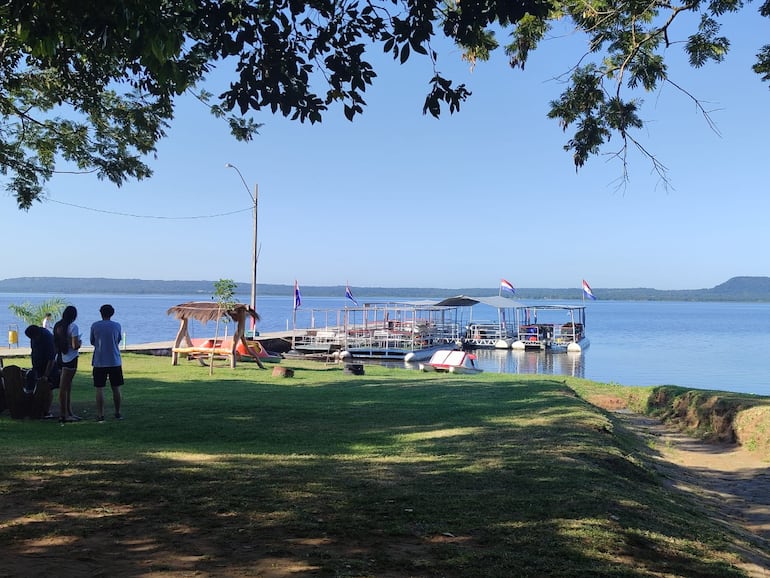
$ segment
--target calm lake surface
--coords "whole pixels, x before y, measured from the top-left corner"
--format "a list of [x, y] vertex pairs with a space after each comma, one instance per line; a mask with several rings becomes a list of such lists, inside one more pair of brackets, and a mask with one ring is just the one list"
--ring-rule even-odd
[[[476, 350], [480, 365], [486, 372], [570, 375], [602, 382], [630, 385], [671, 385], [770, 395], [770, 303], [726, 303], [587, 301], [587, 335], [592, 345], [580, 354]], [[76, 322], [84, 333], [99, 318], [98, 309], [103, 303], [111, 303], [116, 309], [115, 320], [121, 323], [128, 344], [174, 340], [179, 322], [165, 313], [168, 308], [189, 300], [208, 300], [210, 296], [170, 295], [103, 295], [85, 294], [63, 296], [80, 311]], [[291, 330], [293, 297], [289, 296], [258, 296], [257, 307], [262, 319], [257, 328], [263, 333]], [[336, 311], [351, 303], [343, 298], [304, 297], [295, 322], [298, 328], [336, 324]], [[9, 304], [40, 303], [53, 297], [49, 295], [0, 294], [0, 329], [16, 325], [21, 346], [28, 345], [22, 324], [8, 309]], [[472, 311], [473, 321], [496, 320], [496, 310], [478, 304]], [[192, 337], [212, 336], [215, 330], [214, 323], [207, 326], [192, 324]], [[384, 300], [355, 295], [359, 303]], [[6, 333], [1, 333], [0, 347], [8, 347]], [[238, 296], [242, 302], [248, 302], [248, 296]], [[531, 305], [550, 302], [526, 301]], [[559, 304], [580, 304], [566, 301]]]

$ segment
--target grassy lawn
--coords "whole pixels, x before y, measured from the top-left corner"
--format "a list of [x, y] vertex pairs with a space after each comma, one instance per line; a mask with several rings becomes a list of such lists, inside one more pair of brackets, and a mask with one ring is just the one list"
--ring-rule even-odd
[[584, 401], [573, 391], [590, 383], [560, 376], [491, 374], [472, 376], [430, 374], [368, 365], [364, 376], [345, 375], [339, 367], [295, 361], [281, 362], [296, 371], [293, 378], [277, 378], [251, 364], [209, 369], [188, 363], [173, 368], [169, 359], [130, 354], [125, 356], [124, 420], [96, 424], [89, 356], [83, 355], [74, 386], [75, 411], [88, 419], [61, 427], [56, 421], [17, 421], [0, 415], [0, 540], [4, 545], [0, 575], [311, 576], [391, 577], [402, 576], [493, 577], [530, 576], [741, 576], [730, 553], [734, 538], [679, 494], [666, 490], [645, 462], [638, 440], [618, 429], [609, 415]]

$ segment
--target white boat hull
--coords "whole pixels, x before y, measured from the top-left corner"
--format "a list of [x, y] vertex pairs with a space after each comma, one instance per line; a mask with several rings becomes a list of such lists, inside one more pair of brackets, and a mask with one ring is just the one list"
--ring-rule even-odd
[[412, 362], [419, 361], [431, 358], [433, 354], [438, 351], [447, 349], [447, 344], [443, 344], [434, 347], [411, 351], [404, 356], [404, 362]]
[[590, 341], [586, 338], [584, 338], [575, 342], [563, 343], [551, 343], [547, 345], [539, 342], [533, 345], [523, 340], [518, 340], [512, 343], [511, 348], [513, 350], [539, 349], [554, 352], [556, 353], [561, 352], [580, 353], [590, 345]]
[[449, 366], [449, 373], [460, 374], [475, 374], [480, 373], [484, 370], [477, 368], [472, 368], [461, 366]]
[[443, 349], [435, 352], [431, 357], [429, 363], [420, 363], [419, 367], [421, 371], [430, 372], [445, 372], [459, 374], [474, 374], [484, 371], [476, 366], [476, 359], [474, 355], [464, 351]]
[[567, 352], [574, 353], [579, 353], [581, 352], [590, 345], [590, 341], [586, 338], [582, 339], [577, 342], [570, 343], [566, 348]]
[[350, 348], [340, 352], [339, 357], [343, 359], [355, 359], [353, 358], [392, 360], [402, 360], [408, 363], [430, 359], [433, 354], [440, 350], [446, 350], [448, 346], [447, 344], [436, 345], [436, 346], [412, 350], [407, 350], [398, 348], [378, 347], [364, 347]]

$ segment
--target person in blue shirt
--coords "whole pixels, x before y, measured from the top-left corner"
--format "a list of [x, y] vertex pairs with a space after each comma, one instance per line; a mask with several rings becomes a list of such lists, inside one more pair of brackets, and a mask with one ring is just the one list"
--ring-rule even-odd
[[119, 347], [122, 337], [122, 330], [121, 325], [111, 319], [115, 312], [111, 305], [105, 304], [100, 309], [101, 320], [92, 324], [90, 332], [90, 342], [94, 347], [92, 359], [94, 388], [96, 388], [97, 422], [104, 422], [104, 389], [108, 380], [111, 386], [116, 419], [122, 419], [121, 408], [121, 387], [124, 383], [121, 357]]

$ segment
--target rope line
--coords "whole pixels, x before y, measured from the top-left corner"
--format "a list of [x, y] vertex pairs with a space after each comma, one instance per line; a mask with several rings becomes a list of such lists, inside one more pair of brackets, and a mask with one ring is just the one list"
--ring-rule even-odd
[[47, 200], [54, 203], [84, 210], [100, 213], [135, 218], [165, 220], [186, 220], [207, 219], [228, 216], [253, 210], [253, 207], [235, 210], [229, 212], [214, 214], [194, 216], [173, 216], [145, 215], [100, 209], [59, 201], [48, 197]]

